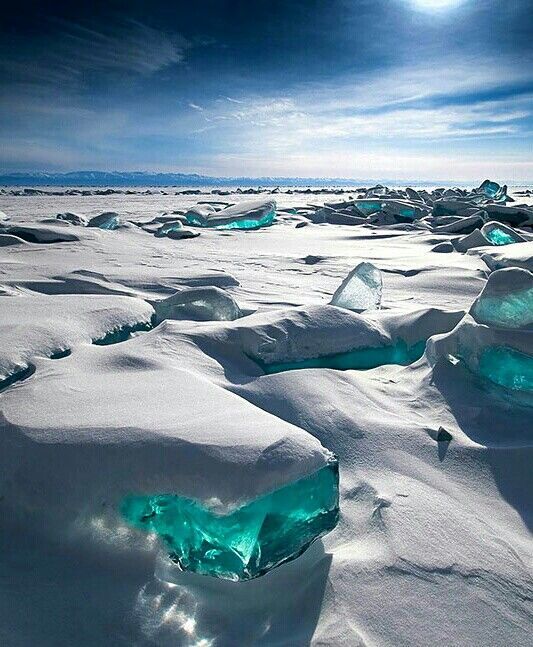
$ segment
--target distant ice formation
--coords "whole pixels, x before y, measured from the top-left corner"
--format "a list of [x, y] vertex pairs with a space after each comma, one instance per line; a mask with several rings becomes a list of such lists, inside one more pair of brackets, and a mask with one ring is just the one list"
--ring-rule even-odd
[[219, 229], [255, 229], [270, 225], [274, 221], [276, 209], [276, 202], [273, 200], [252, 200], [237, 203], [220, 211], [214, 211], [214, 209], [207, 209], [208, 205], [188, 211], [185, 215], [187, 222], [192, 225], [202, 227], [211, 227]]

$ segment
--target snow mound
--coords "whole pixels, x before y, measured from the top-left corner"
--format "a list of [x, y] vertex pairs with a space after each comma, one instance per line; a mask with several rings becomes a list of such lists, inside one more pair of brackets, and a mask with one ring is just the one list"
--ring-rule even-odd
[[147, 303], [139, 299], [128, 297], [85, 295], [56, 295], [46, 296], [25, 296], [0, 297], [0, 384], [14, 374], [26, 369], [33, 364], [38, 357], [49, 357], [73, 348], [79, 344], [88, 343], [103, 338], [112, 331], [130, 329], [139, 324], [149, 324], [154, 313], [153, 308]]

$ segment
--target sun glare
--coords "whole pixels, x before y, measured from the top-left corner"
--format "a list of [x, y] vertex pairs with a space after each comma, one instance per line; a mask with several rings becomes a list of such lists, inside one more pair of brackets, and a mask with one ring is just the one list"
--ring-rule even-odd
[[411, 0], [411, 2], [416, 8], [427, 11], [442, 11], [455, 8], [463, 4], [465, 0]]

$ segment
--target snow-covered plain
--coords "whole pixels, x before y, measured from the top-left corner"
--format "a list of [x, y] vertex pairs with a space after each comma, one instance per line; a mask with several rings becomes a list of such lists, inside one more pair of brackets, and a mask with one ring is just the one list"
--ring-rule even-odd
[[[525, 241], [503, 246], [486, 245], [474, 212], [426, 218], [423, 204], [412, 222], [394, 220], [405, 206], [401, 200], [378, 218], [323, 204], [343, 204], [360, 193], [282, 193], [260, 195], [277, 202], [277, 217], [273, 225], [252, 231], [200, 229], [200, 237], [178, 239], [153, 235], [164, 223], [185, 221], [175, 231], [187, 230], [186, 211], [206, 201], [218, 208], [249, 199], [247, 195], [152, 193], [93, 195], [0, 195], [0, 305], [0, 643], [7, 646], [110, 645], [225, 647], [245, 645], [530, 646], [533, 626], [532, 523], [533, 394], [488, 383], [476, 374], [485, 339], [533, 355], [530, 319], [496, 326], [480, 321], [478, 297], [492, 272], [505, 268], [484, 292], [487, 296], [531, 289], [533, 238], [530, 223], [514, 229]], [[337, 527], [295, 559], [256, 579], [239, 583], [181, 572], [158, 539], [126, 524], [119, 511], [121, 498], [130, 493], [174, 493], [204, 501], [224, 510], [322, 469], [333, 451], [340, 466], [340, 517]], [[266, 367], [371, 348], [423, 345], [429, 340], [424, 356], [409, 365], [388, 364], [368, 370], [308, 369], [265, 371]], [[382, 308], [359, 313], [328, 305], [343, 279], [363, 260], [382, 270]], [[104, 211], [119, 214], [120, 228], [107, 230], [82, 225]], [[533, 204], [531, 195], [514, 195], [517, 204]]]

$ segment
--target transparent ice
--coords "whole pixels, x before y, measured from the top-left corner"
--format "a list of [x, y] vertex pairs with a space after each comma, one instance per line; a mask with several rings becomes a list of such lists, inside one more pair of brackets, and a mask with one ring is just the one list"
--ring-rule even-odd
[[367, 262], [363, 262], [356, 266], [354, 270], [346, 277], [332, 297], [331, 304], [336, 306], [355, 311], [362, 311], [372, 309], [379, 309], [381, 305], [382, 293], [382, 278], [381, 271], [372, 264]]
[[511, 348], [498, 346], [492, 346], [484, 349], [480, 357], [478, 370], [481, 376], [500, 386], [513, 390], [524, 391], [533, 391], [533, 357]]
[[317, 472], [250, 502], [226, 514], [218, 514], [196, 501], [173, 494], [164, 494], [149, 496], [130, 496], [122, 504], [122, 514], [129, 523], [161, 537], [170, 551], [170, 555], [183, 570], [235, 581], [253, 579], [298, 556], [314, 541], [334, 528], [337, 524], [339, 511], [338, 468], [337, 460], [332, 457], [327, 465]]

